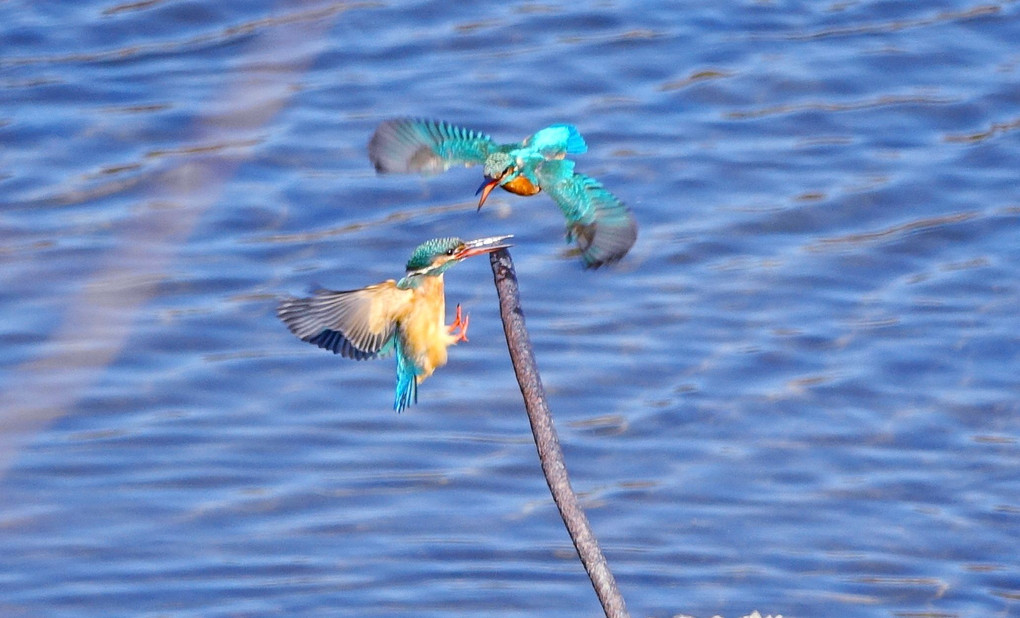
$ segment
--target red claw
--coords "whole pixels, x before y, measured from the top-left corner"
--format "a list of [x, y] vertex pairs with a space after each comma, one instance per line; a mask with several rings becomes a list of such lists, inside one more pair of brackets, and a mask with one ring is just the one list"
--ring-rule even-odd
[[[455, 320], [448, 328], [451, 334], [456, 334], [457, 336], [454, 341], [454, 343], [462, 341], [467, 342], [468, 340], [467, 335], [466, 337], [469, 320], [469, 316], [462, 316], [461, 304], [458, 304], [456, 309]], [[455, 332], [459, 328], [460, 332]]]

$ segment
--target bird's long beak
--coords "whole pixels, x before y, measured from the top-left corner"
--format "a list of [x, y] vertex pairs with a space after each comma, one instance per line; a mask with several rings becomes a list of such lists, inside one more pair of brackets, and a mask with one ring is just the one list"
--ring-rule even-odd
[[492, 252], [504, 248], [512, 246], [511, 243], [502, 242], [513, 237], [512, 235], [504, 235], [484, 238], [465, 242], [463, 248], [455, 254], [455, 258], [460, 259]]
[[481, 194], [481, 195], [478, 205], [478, 210], [480, 210], [489, 195], [495, 187], [499, 185], [500, 178], [493, 178], [486, 176], [476, 192], [476, 195]]

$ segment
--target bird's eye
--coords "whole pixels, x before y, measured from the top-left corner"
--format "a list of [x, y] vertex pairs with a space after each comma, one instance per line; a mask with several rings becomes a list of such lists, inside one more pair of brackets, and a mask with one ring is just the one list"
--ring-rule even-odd
[[455, 249], [454, 248], [450, 248], [445, 252], [446, 254], [451, 256], [455, 253]]

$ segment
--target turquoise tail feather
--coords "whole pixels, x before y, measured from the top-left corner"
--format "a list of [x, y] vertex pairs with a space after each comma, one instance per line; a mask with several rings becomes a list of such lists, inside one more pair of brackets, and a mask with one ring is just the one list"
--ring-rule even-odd
[[417, 404], [417, 372], [413, 362], [405, 355], [402, 344], [398, 336], [396, 342], [397, 374], [397, 380], [394, 404], [395, 411], [399, 413], [411, 405]]

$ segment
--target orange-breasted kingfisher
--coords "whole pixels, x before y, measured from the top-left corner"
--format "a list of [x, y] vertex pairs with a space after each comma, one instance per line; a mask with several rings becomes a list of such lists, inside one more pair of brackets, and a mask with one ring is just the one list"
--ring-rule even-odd
[[384, 121], [378, 126], [368, 146], [370, 160], [379, 173], [440, 173], [456, 165], [472, 166], [482, 164], [485, 178], [477, 193], [481, 193], [479, 210], [496, 185], [518, 195], [533, 195], [541, 191], [549, 193], [567, 219], [566, 241], [576, 241], [586, 266], [594, 268], [620, 260], [634, 244], [637, 234], [636, 222], [627, 206], [594, 179], [574, 171], [575, 164], [565, 156], [587, 152], [586, 143], [576, 128], [568, 124], [556, 124], [543, 129], [519, 143], [498, 144], [487, 135], [440, 121], [403, 118]]
[[385, 357], [396, 352], [397, 376], [394, 408], [398, 413], [417, 401], [417, 386], [447, 361], [447, 348], [460, 341], [467, 341], [468, 316], [463, 315], [458, 303], [454, 323], [445, 325], [444, 273], [453, 265], [469, 257], [492, 252], [510, 245], [504, 241], [513, 236], [497, 236], [465, 242], [457, 238], [439, 238], [427, 241], [416, 248], [406, 265], [406, 274], [399, 281], [389, 280], [357, 290], [339, 291], [319, 289], [309, 298], [287, 298], [280, 303], [277, 314], [293, 334], [303, 340], [351, 359], [362, 360]]

